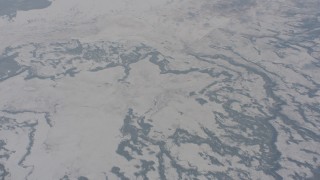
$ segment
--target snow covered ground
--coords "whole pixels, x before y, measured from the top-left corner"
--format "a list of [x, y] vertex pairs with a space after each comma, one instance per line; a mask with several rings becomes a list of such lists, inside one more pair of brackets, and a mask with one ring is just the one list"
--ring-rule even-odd
[[189, 0], [67, 0], [0, 0], [0, 180], [18, 180], [22, 179], [37, 180], [56, 180], [155, 179], [320, 179], [320, 172], [320, 4], [319, 0], [199, 0], [195, 1]]

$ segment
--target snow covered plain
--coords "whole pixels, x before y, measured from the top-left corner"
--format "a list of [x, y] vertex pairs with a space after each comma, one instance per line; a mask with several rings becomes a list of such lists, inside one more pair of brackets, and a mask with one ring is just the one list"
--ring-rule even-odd
[[0, 180], [51, 180], [159, 179], [320, 179], [320, 0], [314, 0], [149, 0], [53, 0], [0, 0]]

